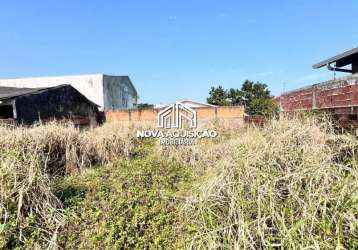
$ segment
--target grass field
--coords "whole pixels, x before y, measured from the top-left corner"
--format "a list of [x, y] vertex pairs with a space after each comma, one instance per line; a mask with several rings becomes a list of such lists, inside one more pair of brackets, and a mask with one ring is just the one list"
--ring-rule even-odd
[[351, 135], [337, 134], [329, 122], [310, 117], [271, 120], [264, 128], [244, 128], [218, 127], [219, 137], [212, 140], [199, 140], [195, 146], [162, 147], [154, 140], [140, 140], [135, 137], [136, 126], [130, 125], [106, 124], [101, 127], [86, 131], [80, 131], [70, 126], [51, 124], [29, 128], [0, 128], [0, 248], [8, 249], [22, 248], [27, 249], [260, 249], [358, 249], [358, 140]]

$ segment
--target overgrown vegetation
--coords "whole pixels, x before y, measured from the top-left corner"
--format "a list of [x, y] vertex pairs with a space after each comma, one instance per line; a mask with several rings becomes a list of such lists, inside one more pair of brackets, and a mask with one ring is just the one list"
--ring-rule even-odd
[[98, 249], [102, 248], [113, 249], [142, 249], [155, 248], [163, 249], [170, 246], [179, 246], [179, 237], [184, 234], [180, 219], [179, 200], [176, 200], [174, 195], [189, 178], [188, 169], [173, 161], [167, 161], [159, 159], [147, 158], [142, 160], [122, 161], [89, 172], [84, 176], [74, 176], [61, 181], [55, 189], [59, 191], [58, 195], [64, 203], [68, 220], [64, 228], [59, 242], [64, 248], [77, 249]]
[[200, 193], [194, 194], [186, 206], [186, 224], [190, 225], [194, 232], [191, 241], [191, 248], [257, 249], [262, 248], [290, 248], [354, 249], [358, 247], [358, 175], [357, 139], [347, 135], [337, 135], [329, 122], [321, 123], [311, 117], [303, 119], [285, 119], [272, 122], [262, 129], [250, 128], [244, 134], [231, 136], [231, 138], [211, 145], [202, 145], [194, 151], [179, 149], [180, 155], [175, 148], [166, 154], [189, 163], [194, 168], [206, 168], [207, 180], [200, 185]]
[[153, 141], [138, 141], [133, 138], [135, 129], [132, 125], [121, 126], [114, 124], [82, 132], [71, 127], [52, 124], [28, 129], [2, 129], [1, 133], [5, 136], [0, 139], [0, 248], [35, 248], [94, 249], [98, 248], [141, 249], [195, 249], [296, 248], [351, 249], [358, 248], [358, 140], [350, 135], [336, 134], [329, 121], [319, 121], [313, 117], [292, 118], [269, 122], [264, 128], [220, 129], [220, 136], [212, 141], [199, 141], [195, 146], [162, 148]]
[[65, 219], [62, 210], [63, 206], [60, 200], [52, 193], [51, 184], [54, 177], [77, 173], [96, 164], [105, 164], [117, 159], [130, 157], [136, 144], [132, 136], [128, 133], [129, 127], [118, 126], [111, 124], [90, 131], [82, 132], [74, 127], [55, 124], [49, 124], [45, 126], [36, 126], [32, 128], [1, 128], [0, 149], [0, 248], [13, 248], [18, 245], [28, 248], [33, 248], [46, 245], [50, 247], [56, 247], [58, 233]]

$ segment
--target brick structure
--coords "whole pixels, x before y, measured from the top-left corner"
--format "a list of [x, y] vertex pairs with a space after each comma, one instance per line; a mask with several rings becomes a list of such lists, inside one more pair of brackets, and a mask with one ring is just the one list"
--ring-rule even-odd
[[315, 70], [326, 66], [328, 70], [348, 73], [352, 73], [350, 76], [312, 85], [307, 87], [284, 93], [279, 97], [276, 98], [282, 112], [301, 111], [310, 111], [325, 112], [333, 115], [342, 127], [358, 127], [358, 52], [358, 47], [357, 47], [322, 61], [312, 66]]
[[[203, 126], [206, 122], [222, 121], [236, 125], [243, 124], [244, 118], [244, 106], [229, 106], [227, 107], [212, 107], [198, 108], [194, 108], [197, 114], [198, 126]], [[158, 112], [162, 109], [129, 109], [131, 110], [112, 111], [106, 112], [106, 120], [110, 122], [112, 121], [137, 122], [144, 122], [156, 126], [157, 122], [157, 118]]]
[[348, 77], [342, 78], [313, 85], [307, 87], [282, 94], [279, 98], [280, 106], [282, 111], [312, 110], [319, 109], [332, 109], [352, 107], [358, 106], [358, 74], [355, 74]]
[[282, 94], [281, 96], [277, 98], [282, 112], [301, 111], [312, 111], [325, 112], [333, 115], [342, 127], [358, 127], [358, 121], [357, 117], [358, 113], [358, 73], [350, 76], [334, 80], [312, 85], [307, 87]]

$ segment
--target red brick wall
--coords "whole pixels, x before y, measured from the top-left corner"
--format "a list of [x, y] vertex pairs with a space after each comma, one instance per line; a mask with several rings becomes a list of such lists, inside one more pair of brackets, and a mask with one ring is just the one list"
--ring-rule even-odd
[[[233, 107], [222, 107], [210, 108], [212, 107], [204, 108], [195, 108], [197, 115], [198, 124], [200, 125], [204, 122], [219, 120], [222, 120], [232, 122], [243, 122], [244, 112], [244, 106], [235, 106]], [[133, 109], [129, 110], [113, 111], [106, 112], [106, 121], [130, 121], [134, 122], [138, 121], [147, 122], [154, 124], [156, 124], [157, 120], [157, 115], [160, 110], [158, 109], [146, 109], [142, 110], [138, 109]]]
[[327, 82], [320, 84], [314, 85], [300, 90], [294, 91], [284, 94], [277, 99], [280, 103], [282, 111], [306, 110], [317, 109], [329, 109], [343, 107], [347, 107], [358, 106], [358, 74], [349, 77]]

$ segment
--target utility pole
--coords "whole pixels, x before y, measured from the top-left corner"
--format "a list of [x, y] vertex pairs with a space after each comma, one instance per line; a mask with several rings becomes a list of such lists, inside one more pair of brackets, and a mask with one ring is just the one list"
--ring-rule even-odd
[[283, 87], [283, 91], [282, 94], [284, 94], [286, 90], [286, 82], [283, 82], [282, 87]]
[[285, 95], [286, 87], [286, 82], [283, 82], [282, 85], [282, 92], [280, 96], [279, 105], [280, 110], [279, 117], [282, 118], [283, 107], [282, 106], [282, 100], [284, 93]]

